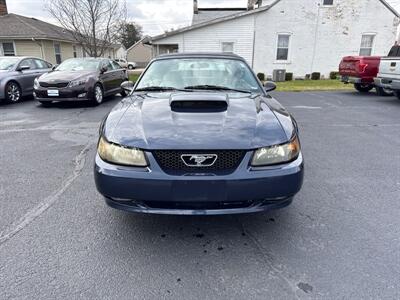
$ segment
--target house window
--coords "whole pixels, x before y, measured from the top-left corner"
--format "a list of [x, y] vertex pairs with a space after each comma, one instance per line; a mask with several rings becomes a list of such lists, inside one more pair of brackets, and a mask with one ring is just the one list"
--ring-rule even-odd
[[15, 56], [14, 42], [3, 42], [2, 45], [3, 55], [6, 56]]
[[372, 52], [375, 35], [369, 34], [364, 34], [362, 37], [360, 51], [360, 56], [371, 56]]
[[277, 53], [276, 60], [281, 61], [287, 61], [289, 57], [289, 49], [290, 35], [288, 34], [279, 34], [278, 36]]
[[233, 53], [234, 51], [234, 43], [232, 42], [223, 42], [222, 45], [222, 52], [227, 53]]
[[54, 43], [55, 56], [56, 60], [56, 64], [60, 64], [62, 61], [61, 51], [61, 47], [59, 43]]
[[77, 49], [76, 45], [73, 45], [73, 57], [76, 58], [77, 58]]
[[323, 0], [323, 5], [330, 6], [332, 6], [334, 1], [332, 0]]

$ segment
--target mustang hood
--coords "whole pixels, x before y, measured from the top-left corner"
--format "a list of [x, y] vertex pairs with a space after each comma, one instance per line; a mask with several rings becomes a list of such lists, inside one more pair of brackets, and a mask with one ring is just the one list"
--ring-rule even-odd
[[[151, 150], [162, 149], [166, 150], [181, 149], [191, 149], [195, 150], [208, 149], [253, 149], [287, 142], [290, 137], [283, 127], [276, 114], [267, 103], [269, 98], [259, 96], [255, 98], [242, 94], [210, 93], [191, 93], [158, 93], [142, 95], [136, 95], [125, 99], [110, 112], [103, 126], [103, 133], [108, 140], [121, 145]], [[286, 115], [287, 124], [291, 123], [290, 115]]]
[[47, 81], [56, 82], [67, 82], [78, 79], [85, 78], [93, 74], [95, 74], [95, 71], [55, 71], [47, 73], [41, 76], [40, 75], [39, 81], [42, 82], [49, 82]]

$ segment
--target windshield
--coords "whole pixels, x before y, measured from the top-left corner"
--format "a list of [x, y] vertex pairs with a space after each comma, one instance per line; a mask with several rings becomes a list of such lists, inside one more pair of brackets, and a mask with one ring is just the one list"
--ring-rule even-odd
[[69, 59], [60, 64], [56, 69], [58, 71], [93, 71], [98, 70], [99, 64], [100, 64], [100, 60], [94, 59]]
[[0, 58], [0, 70], [11, 70], [19, 60], [18, 58]]
[[166, 59], [153, 62], [144, 74], [139, 83], [136, 89], [145, 89], [151, 87], [165, 87], [179, 89], [194, 89], [198, 88], [211, 90], [215, 87], [253, 92], [260, 92], [259, 86], [249, 67], [243, 61], [232, 59], [189, 58], [181, 59]]

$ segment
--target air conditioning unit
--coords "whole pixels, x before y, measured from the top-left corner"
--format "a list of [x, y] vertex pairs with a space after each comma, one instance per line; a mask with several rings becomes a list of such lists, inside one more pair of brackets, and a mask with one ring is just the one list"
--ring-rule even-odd
[[284, 69], [277, 69], [273, 70], [273, 78], [272, 78], [274, 82], [284, 82], [285, 80], [286, 74], [286, 70]]

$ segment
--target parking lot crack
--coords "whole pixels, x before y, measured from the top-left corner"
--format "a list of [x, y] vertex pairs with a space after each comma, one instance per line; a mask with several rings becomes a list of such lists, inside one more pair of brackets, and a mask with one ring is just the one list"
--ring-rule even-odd
[[80, 176], [85, 165], [86, 159], [87, 154], [94, 142], [90, 141], [85, 146], [74, 159], [74, 168], [72, 174], [67, 177], [62, 183], [60, 187], [50, 195], [42, 201], [35, 207], [29, 211], [16, 222], [12, 224], [9, 228], [0, 233], [0, 246], [7, 242], [19, 232], [32, 223], [35, 219], [41, 215], [57, 201], [60, 197], [79, 176]]

